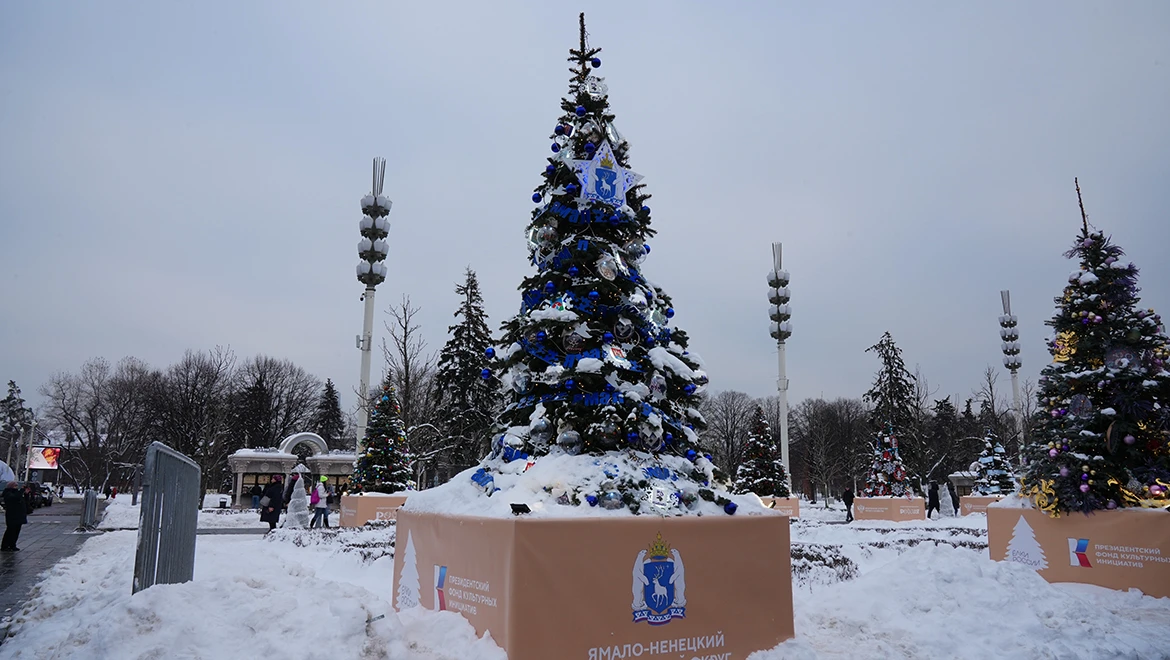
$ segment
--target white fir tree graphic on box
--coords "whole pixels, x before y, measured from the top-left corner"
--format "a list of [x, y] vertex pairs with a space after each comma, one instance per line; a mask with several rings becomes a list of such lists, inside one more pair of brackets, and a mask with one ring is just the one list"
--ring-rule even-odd
[[1037, 541], [1033, 530], [1022, 515], [1015, 526], [1007, 548], [1006, 559], [1029, 566], [1038, 571], [1046, 569], [1048, 565], [1042, 548]]
[[397, 607], [400, 611], [420, 605], [419, 594], [421, 587], [417, 567], [416, 554], [413, 542], [412, 536], [409, 531], [403, 557], [403, 566], [400, 576], [397, 597]]

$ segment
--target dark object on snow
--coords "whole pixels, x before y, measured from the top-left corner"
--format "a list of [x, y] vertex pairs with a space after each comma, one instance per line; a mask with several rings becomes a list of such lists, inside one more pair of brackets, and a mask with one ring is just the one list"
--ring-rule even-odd
[[842, 494], [842, 500], [846, 507], [847, 516], [845, 521], [848, 523], [853, 521], [852, 507], [855, 497], [852, 489], [846, 488]]
[[932, 480], [930, 483], [928, 494], [927, 517], [930, 518], [930, 514], [932, 510], [941, 513], [939, 495], [939, 486], [937, 482]]
[[22, 527], [27, 521], [27, 511], [24, 494], [18, 487], [17, 482], [10, 482], [0, 496], [0, 500], [5, 510], [6, 529], [0, 546], [0, 550], [7, 551], [14, 551], [19, 550], [16, 545]]
[[[270, 530], [274, 529], [279, 520], [283, 506], [284, 498], [280, 475], [273, 475], [269, 484], [264, 488], [261, 500], [261, 505], [260, 520], [269, 524]], [[263, 502], [267, 498], [267, 503]]]

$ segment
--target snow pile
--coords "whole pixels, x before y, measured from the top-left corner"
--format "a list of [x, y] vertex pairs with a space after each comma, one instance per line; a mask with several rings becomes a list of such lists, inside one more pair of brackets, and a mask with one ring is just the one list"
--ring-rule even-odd
[[387, 598], [392, 576], [392, 560], [387, 557], [366, 564], [357, 556], [334, 552], [330, 545], [308, 546], [271, 542], [254, 537], [220, 536], [198, 538], [194, 582], [158, 586], [130, 595], [136, 533], [122, 530], [90, 538], [77, 554], [52, 568], [23, 611], [16, 615], [3, 648], [5, 659], [45, 658], [87, 660], [94, 658], [307, 658], [326, 653], [329, 657], [410, 660], [506, 660], [504, 653], [489, 639], [477, 639], [472, 627], [457, 613], [418, 610], [396, 614]]
[[[509, 462], [492, 462], [486, 480], [475, 467], [460, 473], [442, 486], [412, 493], [403, 509], [408, 511], [491, 517], [513, 517], [512, 504], [527, 504], [533, 517], [603, 517], [632, 515], [629, 508], [606, 509], [601, 498], [613, 483], [630, 482], [644, 490], [645, 498], [640, 505], [640, 513], [654, 515], [658, 510], [648, 502], [655, 489], [669, 501], [661, 509], [663, 515], [682, 515], [684, 508], [677, 505], [679, 494], [698, 490], [688, 476], [697, 467], [685, 458], [628, 451], [609, 452], [602, 456], [584, 455], [571, 456], [562, 452], [551, 453], [530, 463], [522, 459]], [[717, 487], [711, 487], [712, 492], [736, 503], [736, 515], [765, 515], [770, 513], [755, 494], [732, 495]], [[697, 492], [689, 492], [696, 499], [691, 507], [684, 507], [687, 514], [727, 516], [722, 506], [701, 498]], [[591, 497], [599, 503], [591, 505]], [[710, 463], [703, 458], [698, 463]]]
[[[199, 512], [197, 525], [198, 529], [221, 528], [266, 528], [267, 524], [260, 521], [258, 512], [252, 510], [212, 509], [206, 508]], [[98, 522], [98, 529], [107, 530], [116, 530], [137, 529], [140, 524], [140, 505], [131, 505], [131, 499], [128, 497], [116, 498], [105, 502], [102, 519]]]
[[812, 592], [795, 592], [796, 638], [769, 651], [752, 654], [748, 660], [879, 658], [929, 659], [946, 658], [982, 660], [989, 658], [1163, 658], [1170, 645], [1170, 602], [1131, 592], [1119, 592], [1086, 585], [1051, 585], [1031, 569], [1013, 562], [993, 562], [977, 551], [924, 544], [906, 552], [897, 559], [858, 578]]

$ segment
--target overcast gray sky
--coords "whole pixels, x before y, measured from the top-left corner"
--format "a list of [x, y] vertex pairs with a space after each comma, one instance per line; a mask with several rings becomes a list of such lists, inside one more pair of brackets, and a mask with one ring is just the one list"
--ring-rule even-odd
[[388, 281], [378, 288], [378, 338], [387, 304], [411, 295], [433, 351], [441, 347], [458, 300], [452, 290], [468, 264], [479, 273], [493, 329], [519, 307], [518, 283], [529, 272], [523, 235], [568, 76], [565, 51], [576, 43], [577, 13], [583, 6], [620, 128], [631, 144], [631, 166], [645, 176], [659, 233], [643, 272], [675, 298], [676, 320], [706, 361], [713, 388], [766, 396], [775, 391], [775, 345], [767, 333], [766, 281], [771, 241], [782, 241], [791, 283], [794, 333], [787, 346], [791, 398], [859, 396], [879, 365], [865, 350], [887, 329], [940, 395], [969, 396], [987, 365], [999, 367], [999, 289], [1010, 289], [1021, 326], [1025, 378], [1034, 379], [1049, 358], [1043, 342], [1056, 297], [1075, 265], [1062, 257], [1080, 224], [1072, 178], [1079, 175], [1090, 219], [1123, 246], [1141, 270], [1144, 303], [1170, 313], [1170, 2], [769, 3], [541, 2], [2, 3], [0, 12], [0, 380], [16, 379], [30, 399], [54, 371], [76, 371], [88, 358], [135, 356], [163, 368], [191, 350], [229, 344], [240, 357], [263, 353], [289, 359], [338, 384], [351, 405], [358, 375], [362, 288], [354, 277], [360, 197], [369, 190], [371, 156], [387, 158], [386, 192], [393, 200]]

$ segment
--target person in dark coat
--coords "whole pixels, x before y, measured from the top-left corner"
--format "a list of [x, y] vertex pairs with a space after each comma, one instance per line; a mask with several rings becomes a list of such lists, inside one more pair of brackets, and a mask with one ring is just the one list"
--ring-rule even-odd
[[930, 517], [931, 510], [940, 512], [940, 518], [941, 516], [939, 493], [939, 486], [937, 481], [932, 480], [930, 483], [928, 492], [927, 513], [928, 520]]
[[846, 487], [842, 495], [842, 500], [846, 506], [847, 516], [846, 523], [853, 521], [852, 506], [854, 502], [854, 494], [851, 488]]
[[260, 509], [260, 500], [263, 495], [264, 488], [258, 484], [256, 484], [250, 489], [249, 493], [252, 499], [252, 508], [258, 510]]
[[[260, 520], [269, 524], [269, 530], [275, 529], [276, 525], [279, 521], [280, 515], [284, 504], [283, 497], [283, 492], [282, 479], [281, 475], [273, 475], [268, 485], [264, 488], [261, 500], [260, 516]], [[267, 503], [264, 502], [264, 498], [267, 498]]]
[[16, 481], [8, 483], [0, 497], [0, 501], [5, 511], [6, 529], [0, 547], [0, 551], [20, 551], [16, 546], [22, 526], [27, 523], [27, 509], [24, 495], [21, 491]]

